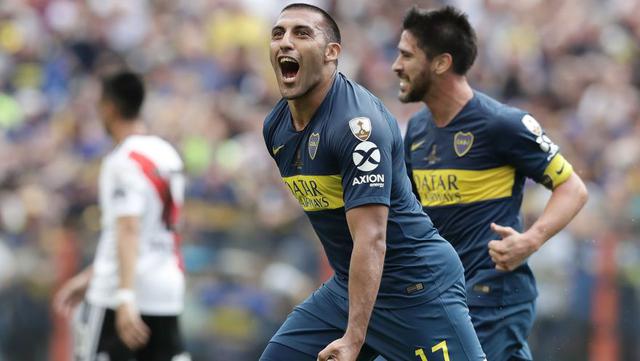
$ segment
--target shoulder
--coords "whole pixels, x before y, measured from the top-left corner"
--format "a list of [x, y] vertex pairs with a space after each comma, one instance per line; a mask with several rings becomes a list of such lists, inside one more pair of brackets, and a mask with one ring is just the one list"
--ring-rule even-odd
[[493, 134], [504, 136], [520, 131], [523, 125], [523, 118], [529, 114], [521, 109], [504, 104], [480, 92], [475, 91], [475, 95], [477, 98], [477, 105], [478, 111], [482, 112], [487, 122], [487, 129]]
[[152, 135], [131, 136], [113, 152], [113, 163], [115, 167], [122, 168], [128, 168], [132, 167], [137, 168], [141, 160], [150, 162], [154, 166], [159, 168], [182, 169], [183, 163], [179, 153], [171, 143], [161, 137]]
[[287, 101], [283, 98], [278, 101], [274, 107], [267, 115], [264, 120], [263, 126], [263, 130], [268, 130], [272, 127], [277, 123], [279, 119], [283, 117], [283, 115], [287, 109]]
[[366, 131], [375, 131], [388, 133], [393, 127], [397, 127], [397, 123], [391, 114], [386, 108], [380, 99], [375, 96], [364, 87], [339, 73], [339, 89], [333, 96], [335, 97], [331, 117], [333, 126], [331, 127], [334, 132], [359, 132], [363, 138]]
[[407, 132], [414, 131], [418, 128], [426, 126], [427, 123], [431, 121], [431, 114], [428, 108], [426, 106], [421, 109], [412, 115], [409, 119], [407, 127]]

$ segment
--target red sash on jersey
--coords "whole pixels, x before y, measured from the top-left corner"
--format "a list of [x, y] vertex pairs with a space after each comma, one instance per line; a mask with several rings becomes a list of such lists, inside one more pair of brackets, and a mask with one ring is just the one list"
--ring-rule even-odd
[[163, 204], [162, 219], [167, 229], [172, 232], [174, 239], [174, 250], [178, 260], [179, 268], [184, 272], [184, 261], [180, 250], [181, 238], [175, 229], [179, 218], [180, 208], [174, 201], [171, 193], [169, 181], [161, 177], [157, 167], [149, 158], [137, 152], [133, 151], [129, 153], [129, 158], [136, 162], [140, 167], [143, 173], [156, 189], [157, 193]]

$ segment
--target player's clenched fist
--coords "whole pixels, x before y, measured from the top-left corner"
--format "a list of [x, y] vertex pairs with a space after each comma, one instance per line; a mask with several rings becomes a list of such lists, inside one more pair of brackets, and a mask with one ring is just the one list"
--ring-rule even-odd
[[343, 337], [336, 340], [331, 343], [324, 349], [318, 354], [317, 361], [355, 361], [359, 353], [363, 343], [359, 343], [351, 341], [347, 337]]

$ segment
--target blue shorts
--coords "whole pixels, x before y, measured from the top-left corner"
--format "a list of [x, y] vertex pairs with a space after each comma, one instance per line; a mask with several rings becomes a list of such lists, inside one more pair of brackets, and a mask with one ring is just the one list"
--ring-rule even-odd
[[[372, 360], [380, 355], [389, 360], [400, 361], [442, 361], [447, 360], [464, 361], [468, 360], [479, 361], [486, 360], [469, 317], [462, 278], [450, 288], [433, 300], [412, 307], [396, 309], [374, 308], [359, 361]], [[348, 300], [329, 290], [326, 286], [322, 286], [294, 310], [273, 337], [260, 359], [262, 361], [315, 361], [319, 352], [333, 341], [343, 336], [348, 320]]]
[[528, 361], [533, 360], [532, 355], [527, 342], [527, 338], [531, 331], [535, 315], [535, 301], [518, 304], [505, 306], [487, 307], [470, 307], [470, 314], [475, 328], [483, 348], [487, 355], [487, 359], [493, 361]]

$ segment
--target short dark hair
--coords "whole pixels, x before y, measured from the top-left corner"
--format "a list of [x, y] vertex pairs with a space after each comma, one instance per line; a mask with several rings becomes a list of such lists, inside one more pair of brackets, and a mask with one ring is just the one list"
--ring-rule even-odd
[[127, 71], [120, 71], [117, 73], [104, 77], [102, 81], [102, 98], [111, 101], [116, 106], [117, 110], [124, 119], [135, 119], [139, 114], [145, 95], [144, 85], [141, 77], [134, 73]]
[[294, 9], [305, 9], [313, 11], [317, 13], [321, 14], [325, 22], [324, 30], [329, 42], [341, 44], [341, 36], [339, 28], [336, 22], [331, 15], [324, 10], [316, 6], [310, 4], [300, 3], [294, 3], [289, 5], [288, 5], [282, 9], [281, 13], [287, 10]]
[[477, 55], [477, 42], [475, 32], [468, 20], [468, 16], [451, 5], [436, 10], [428, 11], [422, 10], [414, 6], [406, 14], [403, 23], [403, 30], [409, 31], [417, 40], [418, 44], [429, 59], [444, 53], [448, 53], [452, 56], [454, 72], [460, 75], [464, 75], [472, 65]]

